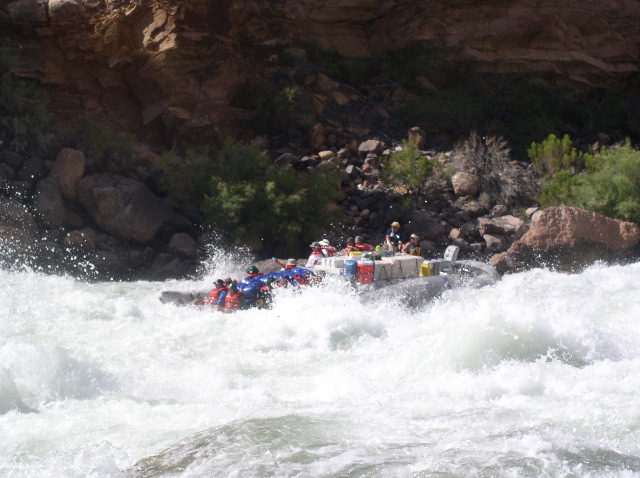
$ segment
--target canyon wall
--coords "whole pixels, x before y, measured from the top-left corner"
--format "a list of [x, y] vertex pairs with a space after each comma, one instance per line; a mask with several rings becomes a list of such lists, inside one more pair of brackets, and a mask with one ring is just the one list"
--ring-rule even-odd
[[[473, 71], [515, 73], [575, 87], [623, 85], [638, 73], [640, 3], [635, 0], [562, 0], [327, 0], [144, 0], [0, 0], [1, 44], [18, 48], [21, 54], [15, 73], [39, 80], [52, 91], [52, 108], [62, 120], [86, 115], [116, 128], [155, 140], [171, 137], [205, 136], [218, 126], [229, 128], [240, 127], [250, 114], [233, 102], [241, 86], [273, 75], [279, 67], [279, 56], [283, 51], [295, 58], [304, 56], [304, 44], [310, 40], [346, 56], [371, 56], [385, 50], [398, 50], [413, 42], [444, 43], [452, 60], [465, 62]], [[300, 87], [318, 91], [326, 85], [315, 76]]]

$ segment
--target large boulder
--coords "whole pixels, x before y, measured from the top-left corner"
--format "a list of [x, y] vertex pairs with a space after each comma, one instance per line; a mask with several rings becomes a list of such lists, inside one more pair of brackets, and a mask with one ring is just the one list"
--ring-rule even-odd
[[45, 227], [50, 228], [57, 228], [62, 227], [65, 217], [65, 210], [63, 200], [57, 180], [51, 176], [37, 183], [33, 200], [35, 214], [40, 223]]
[[32, 215], [27, 211], [26, 207], [16, 200], [0, 197], [0, 226], [7, 226], [23, 230], [24, 231], [31, 235], [37, 232], [37, 225]]
[[50, 175], [58, 180], [62, 196], [67, 199], [73, 200], [77, 199], [78, 184], [84, 173], [86, 159], [82, 152], [69, 148], [63, 148], [57, 156], [51, 167]]
[[452, 185], [454, 189], [456, 196], [460, 197], [470, 195], [475, 195], [479, 192], [480, 186], [480, 182], [476, 176], [464, 171], [461, 171], [454, 174], [452, 178]]
[[506, 215], [504, 216], [489, 218], [483, 217], [478, 220], [478, 228], [480, 235], [490, 234], [509, 235], [515, 234], [523, 225], [525, 223], [520, 219], [510, 215]]
[[120, 176], [109, 174], [95, 174], [87, 176], [80, 181], [78, 187], [78, 198], [96, 224], [117, 237], [134, 240], [139, 243], [144, 243], [152, 239], [170, 215], [171, 211], [162, 200], [153, 194], [143, 183]]
[[528, 231], [505, 252], [492, 257], [491, 262], [501, 273], [514, 272], [538, 266], [544, 266], [567, 271], [578, 271], [597, 261], [612, 262], [624, 262], [638, 259], [640, 239], [640, 225], [610, 218], [585, 210], [564, 206], [546, 208], [536, 220], [532, 222]]

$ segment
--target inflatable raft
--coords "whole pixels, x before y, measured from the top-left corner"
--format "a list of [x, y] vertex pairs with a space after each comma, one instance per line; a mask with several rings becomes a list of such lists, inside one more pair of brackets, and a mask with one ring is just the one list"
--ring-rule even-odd
[[457, 260], [459, 250], [458, 246], [450, 246], [445, 252], [442, 260], [425, 260], [421, 257], [384, 251], [324, 258], [314, 268], [315, 273], [323, 273], [330, 280], [331, 278], [347, 281], [358, 291], [360, 299], [364, 302], [373, 302], [381, 300], [398, 299], [410, 306], [415, 306], [433, 299], [449, 289], [460, 287], [482, 287], [496, 283], [501, 277], [494, 268], [484, 262], [469, 260]]

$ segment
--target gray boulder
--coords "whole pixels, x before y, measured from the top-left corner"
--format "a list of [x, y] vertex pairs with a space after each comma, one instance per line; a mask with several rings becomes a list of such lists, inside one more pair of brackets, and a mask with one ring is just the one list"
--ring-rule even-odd
[[34, 195], [34, 210], [36, 217], [43, 226], [49, 228], [58, 228], [63, 226], [65, 217], [65, 210], [63, 200], [57, 180], [51, 176], [37, 183]]
[[120, 176], [109, 174], [94, 174], [85, 177], [79, 182], [78, 191], [79, 200], [96, 224], [117, 237], [134, 240], [139, 243], [145, 243], [152, 239], [170, 215], [171, 211], [162, 200], [153, 194], [143, 183]]
[[26, 207], [16, 200], [4, 198], [0, 197], [0, 226], [6, 226], [20, 229], [31, 235], [37, 232], [37, 225], [32, 215], [27, 211]]

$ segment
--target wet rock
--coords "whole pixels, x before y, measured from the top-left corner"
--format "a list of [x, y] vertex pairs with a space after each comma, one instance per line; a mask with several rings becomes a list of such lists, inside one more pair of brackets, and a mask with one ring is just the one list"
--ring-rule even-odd
[[27, 201], [30, 197], [33, 185], [31, 181], [14, 180], [8, 182], [7, 189], [7, 193], [10, 198], [23, 202], [23, 201]]
[[190, 266], [182, 260], [170, 254], [159, 254], [155, 259], [152, 264], [144, 273], [145, 277], [149, 280], [165, 280], [175, 278], [179, 278], [187, 276], [191, 271]]
[[28, 211], [24, 205], [13, 199], [9, 199], [0, 197], [0, 226], [6, 226], [21, 229], [31, 236], [37, 232], [37, 224], [33, 217]]
[[95, 250], [95, 244], [92, 237], [88, 234], [84, 232], [78, 230], [74, 230], [67, 233], [63, 240], [63, 245], [67, 248], [75, 250], [91, 251]]
[[47, 172], [44, 162], [40, 157], [29, 157], [24, 162], [16, 175], [16, 180], [27, 181], [35, 183], [45, 177]]
[[63, 227], [65, 216], [65, 210], [63, 200], [57, 180], [51, 176], [38, 182], [36, 186], [33, 201], [35, 216], [41, 225], [52, 228]]
[[4, 151], [2, 154], [2, 158], [5, 164], [11, 168], [14, 173], [20, 169], [24, 161], [24, 157], [18, 153], [13, 151]]

